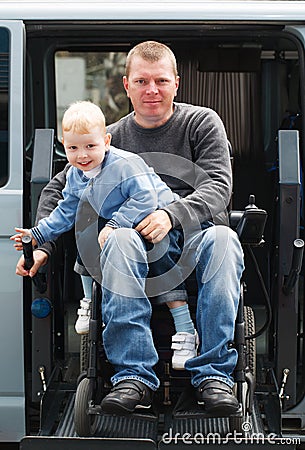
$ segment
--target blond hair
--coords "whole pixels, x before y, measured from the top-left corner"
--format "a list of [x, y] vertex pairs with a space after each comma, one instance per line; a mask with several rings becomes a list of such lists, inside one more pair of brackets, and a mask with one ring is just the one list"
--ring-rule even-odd
[[130, 72], [131, 61], [134, 56], [138, 56], [147, 61], [152, 62], [156, 62], [165, 57], [169, 59], [172, 65], [175, 77], [178, 75], [177, 68], [177, 64], [175, 56], [171, 49], [165, 45], [161, 43], [154, 41], [146, 41], [137, 45], [132, 49], [130, 51], [127, 56], [125, 68], [126, 74], [127, 79]]
[[93, 128], [99, 127], [101, 129], [106, 131], [105, 118], [103, 113], [100, 108], [96, 105], [89, 101], [78, 101], [71, 104], [64, 114], [62, 121], [62, 128], [63, 132], [67, 132], [71, 131], [78, 134], [89, 134]]

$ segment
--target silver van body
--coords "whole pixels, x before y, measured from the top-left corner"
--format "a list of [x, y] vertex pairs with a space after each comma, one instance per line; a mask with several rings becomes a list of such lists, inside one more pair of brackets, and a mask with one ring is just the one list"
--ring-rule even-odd
[[[87, 52], [91, 48], [126, 52], [135, 43], [148, 38], [173, 43], [175, 48], [194, 41], [200, 53], [200, 42], [211, 42], [211, 48], [259, 48], [263, 49], [261, 59], [277, 59], [288, 65], [289, 58], [296, 61], [299, 70], [297, 83], [304, 84], [305, 16], [305, 1], [299, 1], [147, 1], [115, 1], [87, 2], [63, 1], [0, 1], [0, 68], [0, 110], [5, 117], [0, 132], [0, 203], [0, 300], [1, 304], [0, 327], [0, 442], [19, 442], [31, 434], [34, 441], [25, 441], [23, 449], [34, 448], [35, 435], [29, 425], [32, 402], [39, 405], [43, 392], [38, 390], [35, 398], [36, 385], [40, 383], [40, 376], [35, 368], [37, 378], [35, 387], [30, 387], [29, 360], [33, 365], [33, 352], [39, 354], [37, 361], [48, 368], [46, 372], [49, 378], [55, 366], [53, 358], [54, 336], [59, 332], [54, 325], [29, 324], [31, 317], [31, 294], [28, 282], [15, 275], [15, 267], [19, 257], [9, 239], [18, 224], [28, 225], [34, 218], [35, 207], [30, 218], [29, 184], [32, 178], [26, 163], [31, 157], [30, 148], [34, 141], [34, 129], [56, 129], [54, 66], [48, 66], [50, 52], [72, 50], [74, 45], [78, 52]], [[274, 345], [284, 352], [272, 350], [278, 370], [277, 383], [281, 385], [283, 369], [287, 366], [292, 374], [288, 382], [298, 387], [287, 393], [287, 406], [281, 411], [283, 423], [297, 424], [292, 434], [299, 439], [305, 428], [305, 401], [301, 388], [303, 372], [293, 374], [292, 367], [303, 366], [303, 342], [299, 340], [303, 332], [303, 308], [304, 294], [302, 289], [298, 295], [294, 293], [291, 299], [292, 311], [277, 307]], [[260, 117], [266, 121], [261, 124], [262, 136], [261, 142], [271, 168], [273, 150], [268, 153], [268, 146], [275, 137], [265, 129], [273, 124], [274, 115], [279, 115], [280, 105], [274, 111], [270, 102], [269, 110]], [[41, 333], [39, 339], [47, 339], [46, 347], [51, 348], [43, 364], [45, 347], [28, 349], [34, 331]], [[285, 223], [291, 219], [290, 212], [286, 211], [277, 224], [279, 240]], [[304, 90], [301, 86], [297, 94], [301, 117], [305, 101]], [[291, 253], [286, 247], [282, 271], [287, 274]], [[272, 85], [273, 72], [268, 73], [264, 74], [264, 82]], [[301, 140], [298, 147], [300, 161], [304, 152], [305, 141]], [[298, 230], [302, 212], [297, 212], [294, 227]], [[276, 327], [285, 328], [285, 317], [290, 328], [283, 334]], [[261, 344], [267, 348], [272, 345], [266, 343], [271, 337], [265, 337]], [[268, 103], [266, 95], [262, 100], [263, 108]], [[46, 176], [40, 183], [41, 187], [48, 181]], [[296, 180], [298, 187], [302, 189], [302, 181]], [[48, 326], [50, 332], [47, 338], [44, 333]], [[65, 157], [58, 151], [58, 160]], [[284, 343], [292, 336], [292, 342]], [[294, 237], [299, 237], [297, 230]]]

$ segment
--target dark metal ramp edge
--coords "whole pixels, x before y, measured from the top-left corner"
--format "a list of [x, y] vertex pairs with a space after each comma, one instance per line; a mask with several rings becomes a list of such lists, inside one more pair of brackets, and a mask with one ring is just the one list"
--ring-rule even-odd
[[125, 450], [129, 449], [144, 450], [156, 450], [157, 448], [155, 443], [146, 439], [128, 439], [120, 438], [122, 439], [101, 438], [97, 437], [91, 438], [69, 437], [26, 436], [20, 443], [20, 450], [96, 450]]

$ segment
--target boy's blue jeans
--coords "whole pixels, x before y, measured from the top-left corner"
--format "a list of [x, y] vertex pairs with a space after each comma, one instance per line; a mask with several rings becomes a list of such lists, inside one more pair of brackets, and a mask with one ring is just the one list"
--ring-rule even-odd
[[[114, 385], [125, 379], [138, 379], [154, 390], [158, 389], [159, 381], [153, 369], [159, 359], [153, 341], [150, 326], [152, 306], [147, 293], [150, 297], [149, 286], [160, 280], [160, 289], [152, 288], [153, 295], [160, 302], [165, 289], [171, 288], [171, 300], [181, 300], [183, 284], [180, 277], [192, 272], [192, 268], [196, 269], [198, 289], [196, 324], [200, 340], [200, 355], [186, 362], [186, 369], [190, 371], [192, 384], [195, 388], [206, 379], [218, 379], [225, 382], [229, 385], [233, 385], [232, 374], [237, 361], [237, 351], [228, 345], [233, 341], [236, 317], [240, 293], [240, 280], [244, 267], [242, 249], [236, 233], [226, 226], [219, 225], [208, 227], [198, 232], [184, 244], [185, 253], [181, 266], [175, 271], [168, 271], [164, 290], [162, 276], [151, 277], [146, 284], [146, 279], [149, 273], [147, 246], [140, 234], [132, 229], [120, 228], [111, 233], [102, 250], [100, 258], [102, 275], [102, 312], [105, 325], [103, 340], [107, 357], [114, 367], [115, 371], [112, 381]], [[171, 231], [171, 239], [155, 245], [159, 248], [162, 258], [162, 252], [170, 251], [169, 246], [181, 238], [182, 231], [176, 229]], [[164, 301], [170, 300], [164, 295]], [[173, 280], [172, 287], [168, 280]]]

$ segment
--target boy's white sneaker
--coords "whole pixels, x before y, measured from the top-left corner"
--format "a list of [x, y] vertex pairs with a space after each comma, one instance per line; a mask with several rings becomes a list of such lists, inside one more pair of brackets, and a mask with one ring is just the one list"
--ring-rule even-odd
[[179, 332], [172, 336], [172, 344], [171, 349], [174, 350], [172, 358], [172, 368], [176, 370], [184, 370], [186, 361], [197, 356], [197, 353], [199, 342], [198, 334], [196, 330], [194, 334], [183, 332]]
[[76, 333], [81, 335], [86, 334], [88, 334], [89, 330], [90, 308], [91, 299], [83, 298], [80, 302], [80, 308], [77, 310], [78, 318], [75, 324], [75, 329]]

